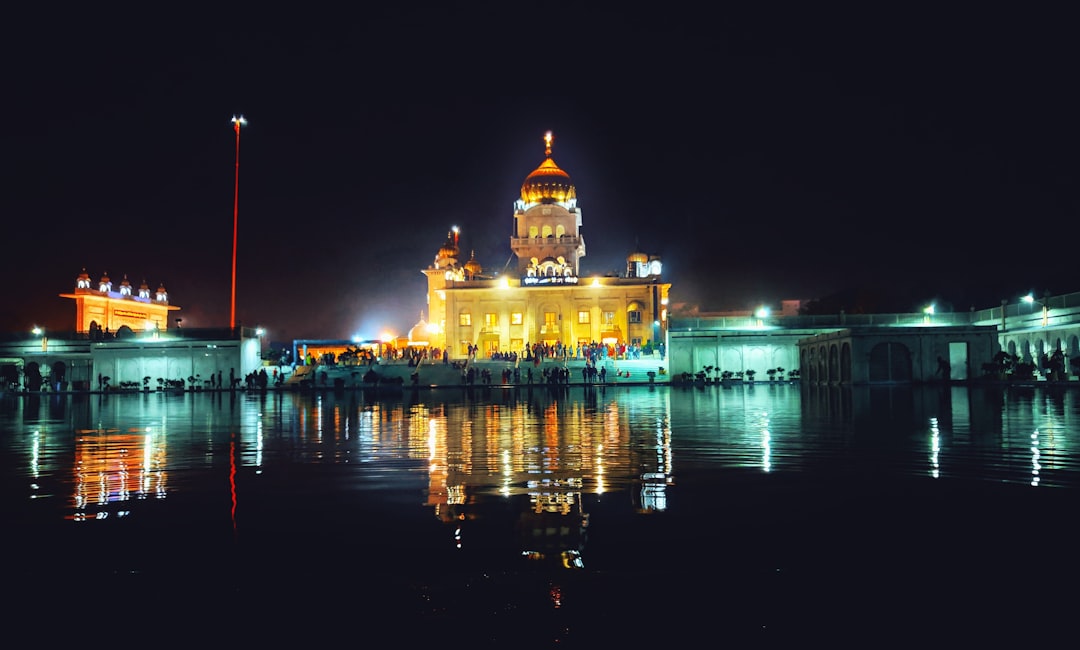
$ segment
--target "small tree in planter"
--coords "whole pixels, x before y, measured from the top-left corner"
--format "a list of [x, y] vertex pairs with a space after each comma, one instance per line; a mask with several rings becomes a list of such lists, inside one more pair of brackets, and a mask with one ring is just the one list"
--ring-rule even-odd
[[776, 369], [768, 369], [766, 372], [768, 376], [770, 382], [775, 380], [775, 378], [777, 371]]
[[747, 370], [745, 371], [745, 375], [748, 381], [752, 383], [754, 381], [754, 377], [756, 373], [756, 370], [750, 369], [752, 370]]
[[143, 387], [144, 392], [148, 392], [149, 388], [149, 384], [151, 377], [149, 376], [145, 376], [142, 381]]
[[784, 381], [785, 377], [784, 375], [785, 371], [785, 369], [781, 367], [777, 367], [776, 370], [777, 375], [777, 379], [780, 381]]

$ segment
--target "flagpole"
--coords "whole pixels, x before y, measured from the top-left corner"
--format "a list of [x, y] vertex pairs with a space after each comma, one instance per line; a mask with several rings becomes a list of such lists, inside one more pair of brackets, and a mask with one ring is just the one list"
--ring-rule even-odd
[[236, 135], [234, 198], [233, 242], [232, 253], [231, 307], [230, 312], [230, 329], [235, 329], [236, 325], [236, 276], [238, 221], [238, 192], [240, 135], [241, 127], [247, 123], [243, 115], [238, 116], [234, 115], [231, 120], [233, 124]]

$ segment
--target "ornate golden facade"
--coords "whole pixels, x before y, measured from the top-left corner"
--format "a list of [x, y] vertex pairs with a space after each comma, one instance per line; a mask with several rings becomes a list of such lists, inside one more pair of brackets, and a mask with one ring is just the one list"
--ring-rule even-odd
[[80, 333], [117, 332], [124, 328], [137, 332], [149, 330], [164, 331], [168, 329], [169, 312], [181, 309], [168, 303], [168, 294], [162, 284], [153, 295], [145, 281], [140, 286], [137, 293], [125, 275], [118, 287], [114, 290], [113, 283], [106, 272], [94, 288], [88, 274], [84, 268], [77, 278], [74, 293], [59, 295], [76, 301], [76, 314], [75, 331]]
[[667, 327], [667, 306], [670, 284], [662, 282], [660, 259], [635, 250], [628, 257], [625, 275], [581, 275], [580, 263], [586, 252], [575, 188], [568, 174], [557, 166], [551, 156], [551, 133], [547, 133], [545, 161], [525, 178], [514, 212], [514, 232], [509, 245], [517, 260], [516, 270], [487, 275], [473, 253], [463, 261], [457, 232], [452, 230], [430, 266], [422, 271], [428, 278], [428, 312], [426, 340], [431, 347], [447, 350], [451, 358], [464, 358], [474, 345], [484, 357], [496, 352], [519, 353], [538, 343], [557, 344], [572, 347], [604, 343], [610, 347], [658, 345], [665, 342]]

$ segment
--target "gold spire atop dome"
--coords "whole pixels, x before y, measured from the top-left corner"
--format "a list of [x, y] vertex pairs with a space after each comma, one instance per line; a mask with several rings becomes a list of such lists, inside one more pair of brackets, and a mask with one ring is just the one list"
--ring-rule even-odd
[[483, 269], [480, 263], [476, 260], [475, 255], [475, 251], [472, 249], [470, 258], [465, 264], [465, 268], [470, 274], [475, 275], [481, 273]]
[[551, 130], [544, 135], [546, 158], [525, 180], [521, 189], [521, 199], [528, 204], [543, 203], [565, 202], [576, 198], [576, 191], [568, 174], [557, 166], [551, 157], [551, 145], [553, 138]]

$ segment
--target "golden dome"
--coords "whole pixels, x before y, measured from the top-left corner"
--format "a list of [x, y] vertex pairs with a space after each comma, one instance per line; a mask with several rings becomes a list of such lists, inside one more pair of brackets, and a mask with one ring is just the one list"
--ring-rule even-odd
[[521, 200], [527, 203], [544, 203], [563, 202], [576, 198], [576, 191], [568, 174], [557, 166], [551, 157], [551, 145], [552, 135], [549, 131], [545, 136], [547, 158], [531, 173], [526, 178], [521, 189]]
[[646, 253], [636, 250], [628, 255], [627, 261], [630, 262], [647, 263], [649, 260], [648, 256]]
[[475, 259], [475, 251], [472, 251], [470, 259], [464, 265], [467, 272], [468, 272], [472, 275], [476, 275], [482, 272], [482, 267], [480, 263]]
[[447, 240], [441, 248], [438, 253], [437, 259], [457, 258], [459, 251], [454, 233], [452, 231], [448, 233]]

